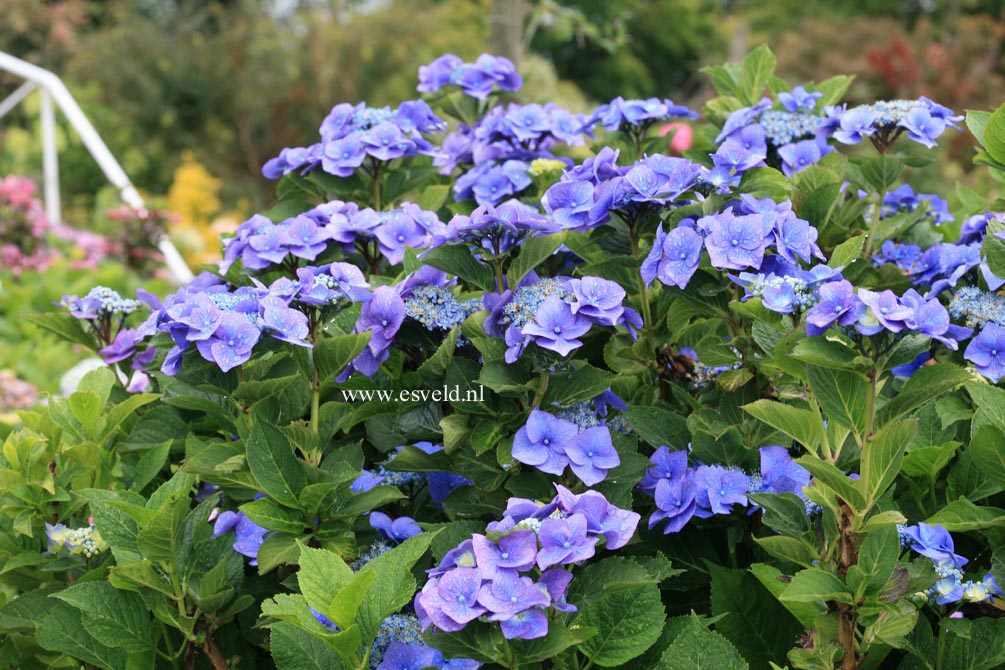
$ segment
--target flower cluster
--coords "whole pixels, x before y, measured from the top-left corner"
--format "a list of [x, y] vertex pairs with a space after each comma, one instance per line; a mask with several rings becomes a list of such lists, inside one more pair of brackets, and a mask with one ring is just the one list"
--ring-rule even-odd
[[48, 542], [48, 552], [54, 552], [65, 550], [74, 555], [80, 555], [86, 558], [91, 558], [109, 549], [109, 545], [102, 538], [92, 521], [88, 526], [74, 529], [60, 523], [53, 525], [46, 523], [46, 534]]
[[423, 93], [432, 93], [446, 86], [458, 86], [464, 94], [482, 100], [486, 99], [495, 89], [514, 93], [522, 87], [522, 79], [516, 71], [515, 65], [507, 58], [484, 54], [478, 57], [474, 63], [466, 63], [459, 57], [453, 54], [444, 54], [428, 64], [419, 67], [418, 73], [419, 83], [417, 90]]
[[511, 363], [518, 360], [530, 343], [565, 356], [583, 344], [578, 338], [588, 333], [593, 325], [610, 326], [624, 325], [629, 328], [641, 326], [641, 318], [633, 309], [624, 307], [625, 290], [614, 282], [596, 277], [584, 277], [580, 279], [554, 278], [535, 281], [536, 276], [513, 291], [508, 290], [500, 296], [486, 297], [486, 306], [491, 312], [485, 323], [486, 332], [491, 336], [503, 336], [508, 346], [504, 359]]
[[[446, 137], [434, 161], [442, 174], [449, 174], [459, 166], [473, 165], [472, 169], [458, 178], [454, 186], [455, 200], [474, 199], [480, 205], [495, 204], [524, 190], [532, 184], [531, 163], [539, 159], [557, 160], [551, 150], [558, 144], [577, 146], [583, 144], [588, 121], [585, 116], [574, 114], [553, 103], [542, 105], [537, 104], [498, 106], [492, 109], [473, 126], [461, 125], [458, 130]], [[568, 160], [561, 160], [564, 166]]]
[[656, 154], [642, 159], [632, 166], [617, 166], [618, 151], [606, 147], [597, 154], [563, 175], [562, 180], [549, 188], [542, 200], [545, 211], [563, 228], [579, 231], [586, 231], [606, 223], [615, 210], [630, 218], [639, 209], [680, 201], [686, 193], [697, 187], [707, 174], [707, 169], [686, 159]]
[[453, 217], [447, 225], [447, 241], [462, 241], [472, 245], [478, 254], [484, 251], [494, 255], [507, 252], [518, 246], [523, 239], [560, 231], [561, 227], [548, 217], [542, 215], [538, 210], [515, 199], [511, 199], [496, 206], [483, 204], [467, 215], [459, 214]]
[[923, 96], [916, 100], [902, 100], [881, 101], [871, 104], [861, 105], [848, 109], [837, 107], [829, 109], [828, 128], [835, 139], [844, 144], [857, 144], [867, 137], [885, 147], [906, 130], [910, 139], [929, 148], [936, 146], [936, 141], [948, 127], [958, 128], [963, 117], [954, 115], [953, 111]]
[[513, 459], [549, 474], [562, 475], [568, 466], [586, 486], [592, 486], [604, 480], [609, 470], [620, 465], [620, 458], [613, 444], [609, 428], [599, 425], [582, 428], [573, 422], [538, 409], [533, 409], [524, 427], [518, 430], [514, 437], [512, 449]]
[[0, 412], [18, 409], [27, 409], [39, 403], [39, 396], [38, 389], [33, 385], [20, 379], [11, 370], [0, 369]]
[[[172, 376], [179, 370], [183, 354], [194, 344], [201, 357], [216, 364], [225, 372], [250, 360], [254, 348], [264, 332], [286, 343], [309, 347], [307, 315], [290, 305], [297, 299], [312, 305], [316, 287], [315, 276], [307, 269], [305, 276], [312, 281], [299, 283], [282, 277], [267, 288], [259, 282], [254, 286], [233, 289], [214, 276], [205, 274], [156, 305], [148, 318], [135, 329], [126, 329], [116, 338], [115, 352], [120, 361], [132, 354], [136, 346], [158, 332], [169, 333], [175, 342], [162, 363], [161, 371]], [[349, 267], [361, 282], [363, 277], [356, 268], [343, 263], [334, 263], [323, 273], [330, 277], [329, 284], [336, 286], [353, 281], [336, 276]], [[324, 289], [334, 293], [336, 289]]]
[[[396, 613], [385, 618], [380, 625], [370, 651], [368, 669], [373, 670], [416, 670], [420, 668], [436, 668], [440, 670], [477, 670], [481, 664], [470, 659], [460, 658], [445, 660], [441, 652], [426, 645], [422, 640], [419, 619], [412, 614]], [[310, 607], [311, 613], [320, 624], [335, 631], [340, 630], [329, 618]]]
[[817, 289], [819, 283], [841, 279], [840, 271], [824, 265], [815, 266], [809, 270], [803, 270], [793, 265], [772, 260], [763, 264], [761, 273], [741, 273], [730, 278], [745, 289], [744, 301], [754, 297], [760, 297], [764, 306], [771, 311], [781, 314], [801, 313], [815, 305], [819, 300]]
[[350, 177], [368, 158], [374, 163], [433, 153], [434, 149], [424, 135], [444, 130], [446, 125], [423, 100], [403, 102], [397, 109], [368, 107], [364, 102], [354, 105], [343, 103], [336, 105], [324, 120], [320, 128], [321, 141], [308, 147], [284, 148], [278, 156], [267, 161], [261, 171], [266, 178], [275, 179], [294, 171], [308, 172], [319, 167], [326, 173], [340, 177]]
[[653, 496], [657, 509], [649, 518], [649, 527], [653, 528], [665, 520], [664, 534], [679, 532], [693, 517], [704, 518], [731, 513], [734, 505], [745, 507], [751, 504], [747, 496], [753, 493], [793, 493], [803, 499], [809, 509], [809, 504], [801, 490], [811, 482], [811, 475], [806, 469], [794, 462], [786, 449], [780, 446], [767, 446], [760, 449], [760, 474], [751, 476], [739, 468], [703, 464], [690, 468], [687, 450], [672, 451], [666, 446], [662, 446], [649, 458], [653, 465], [649, 468], [639, 485], [639, 489]]
[[924, 207], [926, 217], [930, 218], [933, 224], [937, 226], [955, 220], [949, 210], [949, 206], [947, 201], [934, 194], [923, 194], [915, 193], [914, 189], [907, 183], [895, 189], [884, 194], [881, 217], [888, 218], [900, 212], [912, 212]]
[[44, 213], [42, 205], [35, 195], [36, 187], [30, 179], [11, 175], [0, 179], [0, 267], [10, 271], [16, 276], [27, 270], [40, 272], [47, 268], [55, 258], [53, 251], [45, 245], [45, 237], [50, 225]]
[[1005, 596], [994, 575], [987, 573], [981, 581], [964, 581], [962, 569], [969, 560], [955, 553], [954, 541], [949, 532], [941, 526], [921, 522], [913, 526], [897, 526], [902, 546], [908, 547], [915, 552], [932, 560], [939, 579], [924, 596], [935, 599], [937, 604], [944, 605], [960, 602], [984, 602]]
[[448, 330], [461, 323], [469, 316], [482, 308], [481, 300], [475, 298], [462, 301], [457, 299], [453, 291], [447, 286], [423, 285], [415, 288], [405, 300], [405, 312], [406, 316], [417, 321], [429, 330]]
[[670, 99], [651, 98], [643, 100], [626, 100], [620, 96], [597, 108], [587, 122], [589, 126], [598, 123], [610, 132], [630, 127], [645, 128], [657, 122], [672, 118], [698, 119], [699, 115], [685, 106], [676, 104]]
[[640, 518], [638, 514], [611, 505], [602, 494], [590, 490], [578, 495], [556, 484], [558, 495], [546, 505], [520, 498], [510, 498], [503, 520], [489, 524], [485, 534], [476, 534], [446, 554], [438, 566], [429, 571], [430, 578], [415, 599], [415, 609], [424, 630], [431, 625], [442, 631], [458, 631], [476, 619], [498, 623], [505, 638], [536, 639], [548, 634], [549, 611], [575, 612], [576, 606], [565, 601], [565, 594], [573, 576], [568, 568], [594, 556], [598, 544], [602, 541], [608, 550], [619, 549], [631, 540]]

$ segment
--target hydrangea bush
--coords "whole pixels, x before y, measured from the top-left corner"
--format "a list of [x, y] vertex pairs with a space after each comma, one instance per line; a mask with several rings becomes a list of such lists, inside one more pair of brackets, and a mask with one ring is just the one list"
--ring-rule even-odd
[[[908, 181], [943, 135], [962, 131], [963, 117], [927, 98], [844, 105], [847, 76], [793, 88], [773, 75], [774, 56], [762, 47], [741, 62], [707, 70], [718, 89], [686, 155], [669, 155], [658, 125], [698, 116], [667, 99], [613, 100], [587, 115], [515, 100], [522, 80], [507, 60], [485, 55], [470, 64], [449, 54], [419, 69], [420, 98], [389, 109], [340, 103], [322, 122], [317, 142], [284, 150], [262, 170], [278, 182], [275, 207], [251, 218], [224, 242], [224, 262], [171, 295], [125, 297], [105, 288], [63, 298], [61, 311], [35, 317], [38, 323], [98, 352], [110, 366], [89, 374], [75, 393], [23, 417], [2, 448], [0, 649], [10, 667], [320, 668], [393, 670], [503, 668], [870, 668], [989, 669], [1005, 664], [1002, 531], [1005, 496], [1005, 304], [996, 292], [1005, 281], [1005, 204], [959, 186], [955, 196], [917, 193]], [[969, 112], [965, 123], [981, 145], [976, 161], [1005, 183], [1005, 105], [996, 112]]]

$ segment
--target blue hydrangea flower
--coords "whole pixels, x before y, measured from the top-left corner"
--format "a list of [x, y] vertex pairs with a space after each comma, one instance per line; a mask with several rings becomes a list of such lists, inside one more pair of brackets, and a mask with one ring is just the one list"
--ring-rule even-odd
[[374, 511], [369, 513], [369, 521], [371, 526], [380, 533], [382, 537], [395, 543], [400, 543], [409, 538], [422, 533], [422, 529], [413, 518], [405, 516], [393, 520], [386, 514], [378, 511]]
[[731, 469], [716, 465], [712, 466], [702, 465], [695, 470], [694, 481], [697, 488], [696, 496], [697, 506], [694, 514], [701, 518], [707, 518], [714, 514], [729, 514], [733, 504], [747, 505], [747, 495], [750, 484], [750, 476], [739, 470]]
[[249, 564], [253, 566], [257, 566], [257, 556], [260, 548], [270, 531], [254, 523], [242, 512], [225, 511], [219, 514], [214, 525], [213, 537], [218, 537], [233, 530], [236, 540], [232, 547], [237, 553], [252, 559]]
[[[697, 485], [693, 479], [685, 477], [671, 479], [661, 478], [657, 482], [653, 492], [657, 509], [649, 518], [649, 528], [651, 529], [664, 520], [667, 521], [663, 533], [667, 534], [679, 532], [694, 515], [697, 507]], [[686, 459], [686, 452], [675, 452], [684, 454]]]
[[969, 560], [955, 553], [953, 538], [946, 529], [938, 525], [930, 525], [920, 521], [917, 525], [901, 529], [901, 534], [911, 549], [920, 554], [936, 561], [949, 561], [957, 568], [962, 568]]
[[641, 267], [642, 276], [648, 286], [657, 277], [663, 285], [685, 288], [698, 267], [703, 247], [703, 240], [695, 230], [683, 222], [665, 235], [661, 223], [657, 230], [653, 247]]
[[533, 409], [528, 419], [526, 425], [517, 431], [514, 437], [512, 452], [513, 458], [522, 463], [533, 466], [550, 474], [561, 475], [569, 464], [569, 460], [565, 450], [567, 445], [571, 444], [580, 432], [575, 424], [538, 409]]
[[964, 353], [964, 358], [975, 364], [977, 371], [992, 382], [997, 383], [1005, 374], [1005, 329], [996, 323], [988, 323], [968, 345]]
[[525, 336], [530, 336], [538, 346], [555, 352], [564, 357], [583, 344], [578, 338], [590, 331], [591, 324], [590, 320], [572, 312], [571, 305], [556, 296], [551, 296], [543, 302], [535, 315], [534, 321], [523, 326], [521, 333]]
[[779, 101], [785, 109], [791, 112], [796, 112], [804, 110], [809, 111], [814, 109], [817, 101], [823, 97], [823, 93], [818, 91], [808, 93], [802, 85], [796, 87], [790, 92], [779, 92], [777, 96]]
[[742, 270], [749, 267], [758, 268], [764, 256], [766, 232], [762, 216], [753, 215], [735, 216], [730, 209], [715, 215], [703, 217], [697, 221], [698, 228], [707, 232], [705, 243], [713, 268]]

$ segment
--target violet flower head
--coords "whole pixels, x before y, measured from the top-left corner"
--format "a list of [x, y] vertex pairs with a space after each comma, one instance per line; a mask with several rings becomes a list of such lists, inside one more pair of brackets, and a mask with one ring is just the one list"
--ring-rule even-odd
[[664, 535], [679, 532], [695, 514], [697, 503], [697, 487], [692, 478], [680, 478], [678, 479], [659, 479], [655, 487], [654, 496], [657, 509], [650, 517], [649, 524], [650, 530], [665, 519]]
[[698, 227], [708, 231], [708, 235], [705, 239], [705, 245], [713, 266], [720, 269], [742, 270], [752, 267], [756, 269], [760, 266], [764, 256], [766, 240], [766, 234], [763, 217], [756, 215], [734, 216], [730, 208], [718, 214], [704, 217], [698, 221]]
[[920, 521], [917, 525], [901, 529], [901, 534], [911, 549], [920, 554], [936, 561], [949, 560], [958, 568], [962, 568], [969, 560], [956, 554], [952, 537], [946, 529], [938, 525], [930, 525]]
[[385, 539], [390, 540], [397, 544], [405, 540], [423, 532], [422, 528], [418, 526], [414, 519], [410, 517], [402, 517], [392, 520], [387, 514], [377, 511], [372, 511], [369, 516], [370, 525], [382, 535]]
[[602, 325], [615, 326], [624, 312], [623, 301], [626, 295], [625, 290], [615, 282], [597, 277], [588, 276], [581, 279], [571, 279], [566, 285], [567, 290], [572, 292], [574, 299], [570, 307], [573, 314], [586, 317]]
[[224, 312], [221, 317], [220, 325], [210, 338], [196, 342], [200, 354], [206, 359], [215, 362], [224, 373], [246, 362], [251, 358], [253, 346], [257, 343], [260, 337], [260, 330], [250, 322], [245, 315], [237, 312]]

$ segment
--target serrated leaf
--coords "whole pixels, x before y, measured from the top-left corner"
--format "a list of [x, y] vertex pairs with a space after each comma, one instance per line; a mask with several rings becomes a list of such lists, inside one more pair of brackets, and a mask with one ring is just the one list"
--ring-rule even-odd
[[792, 580], [779, 597], [781, 601], [805, 603], [822, 603], [834, 601], [850, 604], [853, 602], [853, 595], [845, 584], [836, 576], [818, 568], [809, 568], [800, 571], [793, 575]]
[[527, 239], [519, 246], [520, 251], [518, 256], [513, 260], [507, 272], [507, 278], [510, 286], [516, 286], [530, 271], [535, 269], [551, 256], [565, 241], [566, 235], [564, 231], [555, 234]]
[[488, 266], [475, 258], [467, 245], [444, 245], [431, 250], [421, 259], [427, 264], [454, 275], [475, 286], [487, 291], [496, 290], [494, 274]]
[[868, 506], [879, 499], [893, 482], [899, 472], [908, 446], [918, 433], [918, 421], [900, 421], [887, 424], [864, 443], [861, 461], [860, 484]]
[[256, 421], [246, 441], [247, 459], [249, 468], [264, 492], [274, 500], [287, 507], [294, 509], [299, 509], [298, 495], [307, 483], [306, 473], [302, 463], [294, 455], [289, 440], [282, 431], [262, 421]]
[[240, 510], [254, 523], [269, 530], [287, 532], [296, 534], [303, 532], [305, 528], [304, 519], [300, 512], [281, 506], [268, 498], [263, 498], [241, 505]]
[[1005, 164], [1005, 104], [1001, 104], [987, 119], [987, 122], [983, 130], [983, 136], [980, 141], [989, 155], [999, 164]]
[[81, 612], [68, 604], [60, 603], [52, 608], [48, 614], [38, 622], [36, 637], [39, 645], [47, 650], [61, 652], [97, 667], [109, 670], [123, 670], [127, 662], [127, 655], [123, 650], [102, 644], [83, 627]]
[[685, 449], [691, 440], [687, 425], [683, 417], [675, 412], [658, 406], [644, 406], [630, 405], [625, 415], [631, 428], [637, 433], [640, 438], [654, 447], [665, 445], [669, 446], [672, 450]]
[[708, 630], [705, 623], [699, 617], [692, 615], [679, 633], [663, 654], [654, 670], [748, 670], [749, 666], [733, 645], [724, 637], [718, 633]]
[[331, 380], [343, 371], [349, 363], [359, 355], [366, 347], [372, 333], [368, 331], [363, 333], [339, 335], [330, 337], [323, 337], [313, 348], [312, 356], [322, 382]]
[[282, 621], [271, 625], [270, 650], [278, 670], [347, 670], [347, 666], [335, 651], [321, 639], [292, 624]]
[[107, 582], [86, 582], [77, 584], [56, 594], [57, 598], [80, 610], [82, 623], [89, 633], [102, 644], [133, 653], [153, 652], [154, 647], [153, 637], [154, 631], [149, 614], [142, 598], [137, 594], [119, 590]]
[[1005, 509], [985, 506], [978, 506], [963, 497], [951, 502], [926, 520], [929, 525], [940, 525], [950, 532], [963, 532], [1005, 526]]
[[784, 658], [803, 629], [797, 620], [763, 588], [754, 577], [745, 572], [711, 565], [711, 613], [720, 618], [716, 625], [716, 630], [732, 643], [754, 667], [766, 667], [770, 661]]
[[997, 427], [990, 425], [985, 425], [978, 428], [973, 436], [968, 449], [975, 463], [986, 476], [998, 484], [1005, 486], [1005, 434]]
[[578, 367], [573, 371], [551, 373], [548, 388], [541, 405], [558, 405], [565, 406], [590, 400], [609, 389], [615, 375], [586, 364]]
[[823, 440], [823, 428], [819, 419], [813, 412], [774, 401], [762, 399], [743, 406], [742, 409], [754, 417], [787, 435], [800, 444], [808, 451], [813, 454], [817, 453]]
[[850, 371], [838, 370], [815, 365], [806, 365], [806, 371], [811, 387], [826, 417], [849, 429], [861, 434], [865, 428], [867, 399], [869, 394], [868, 381], [861, 375]]

